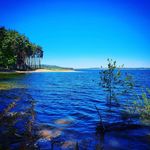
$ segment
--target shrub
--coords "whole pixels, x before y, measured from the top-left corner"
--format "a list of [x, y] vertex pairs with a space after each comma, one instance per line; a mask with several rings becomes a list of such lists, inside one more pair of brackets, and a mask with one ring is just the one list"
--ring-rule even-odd
[[107, 94], [107, 104], [112, 105], [112, 103], [119, 104], [119, 95], [124, 95], [126, 94], [133, 89], [134, 85], [132, 80], [132, 76], [128, 75], [127, 73], [125, 74], [122, 73], [121, 68], [123, 68], [123, 64], [121, 67], [117, 67], [116, 62], [111, 59], [107, 59], [108, 63], [108, 65], [107, 69], [102, 69], [100, 73], [100, 85]]

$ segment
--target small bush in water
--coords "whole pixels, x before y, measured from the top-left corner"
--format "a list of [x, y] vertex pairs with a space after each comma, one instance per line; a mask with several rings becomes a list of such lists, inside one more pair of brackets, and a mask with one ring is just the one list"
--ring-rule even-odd
[[112, 105], [112, 103], [120, 104], [119, 103], [119, 96], [122, 95], [126, 95], [132, 89], [134, 85], [132, 81], [132, 76], [128, 75], [127, 73], [123, 74], [121, 70], [122, 67], [118, 67], [116, 64], [116, 61], [114, 61], [111, 59], [107, 59], [108, 63], [108, 65], [107, 69], [104, 69], [100, 71], [100, 85], [104, 91], [107, 95], [107, 104]]
[[142, 120], [145, 121], [150, 121], [150, 89], [147, 88], [146, 91], [145, 91], [140, 95], [142, 96], [138, 96], [136, 101], [134, 101], [133, 105], [135, 109], [135, 113], [137, 113]]

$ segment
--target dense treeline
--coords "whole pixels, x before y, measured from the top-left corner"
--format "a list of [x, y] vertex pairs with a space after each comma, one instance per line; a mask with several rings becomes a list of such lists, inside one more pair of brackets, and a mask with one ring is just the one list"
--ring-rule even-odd
[[4, 27], [0, 27], [0, 70], [8, 69], [27, 70], [39, 68], [41, 67], [41, 59], [43, 56], [43, 51], [41, 46], [31, 43], [28, 38], [24, 35], [21, 34], [14, 30], [7, 29]]

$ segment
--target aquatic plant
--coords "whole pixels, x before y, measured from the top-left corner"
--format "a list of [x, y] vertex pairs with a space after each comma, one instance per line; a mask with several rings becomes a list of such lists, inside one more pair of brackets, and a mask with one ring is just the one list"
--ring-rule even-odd
[[[133, 102], [133, 104], [129, 107], [130, 109], [131, 111], [131, 109], [135, 111], [133, 113], [137, 115], [138, 115], [142, 122], [146, 123], [150, 123], [150, 90], [148, 87], [146, 90], [141, 93], [141, 95], [137, 95], [136, 101], [135, 99]], [[129, 112], [131, 112], [130, 110]]]
[[0, 90], [7, 90], [12, 88], [11, 84], [5, 83], [0, 83]]
[[[4, 149], [10, 149], [14, 146], [12, 145], [17, 145], [17, 149], [35, 149], [35, 148], [34, 144], [37, 138], [37, 136], [35, 133], [34, 122], [35, 118], [34, 105], [34, 99], [29, 95], [22, 90], [20, 96], [9, 96], [9, 98], [12, 102], [8, 104], [7, 105], [5, 109], [2, 109], [4, 110], [0, 112], [0, 128], [1, 132], [0, 137], [0, 144], [3, 150]], [[14, 111], [14, 107], [17, 110], [18, 107], [20, 107], [20, 101], [24, 101], [25, 99], [27, 100], [26, 107], [24, 107], [19, 111]]]
[[12, 89], [19, 88], [21, 89], [22, 87], [22, 89], [27, 87], [25, 86], [27, 85], [19, 84], [15, 83], [17, 82], [8, 83], [10, 82], [0, 82], [0, 90], [8, 90]]
[[24, 77], [25, 74], [24, 73], [20, 73], [10, 72], [9, 73], [5, 72], [1, 73], [0, 71], [0, 81], [3, 81], [9, 79], [21, 77]]

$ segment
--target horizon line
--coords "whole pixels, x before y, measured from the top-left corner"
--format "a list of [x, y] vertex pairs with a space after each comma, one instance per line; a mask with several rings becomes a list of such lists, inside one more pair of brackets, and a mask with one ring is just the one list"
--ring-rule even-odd
[[[104, 69], [108, 67], [73, 67], [63, 66], [55, 65], [45, 64], [41, 64], [43, 65], [54, 66], [58, 67], [67, 68], [80, 69]], [[121, 67], [121, 69], [150, 69], [150, 67], [146, 67], [142, 66], [143, 67], [137, 66], [139, 67]], [[120, 67], [115, 67], [118, 68]]]

